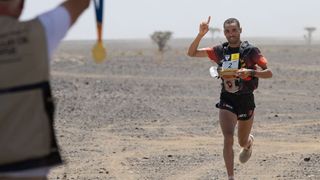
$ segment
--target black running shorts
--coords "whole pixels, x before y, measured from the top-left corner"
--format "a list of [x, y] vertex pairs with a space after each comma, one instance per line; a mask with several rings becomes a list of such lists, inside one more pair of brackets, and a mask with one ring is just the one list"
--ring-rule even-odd
[[222, 109], [228, 110], [232, 112], [237, 115], [239, 121], [240, 120], [244, 120], [242, 121], [248, 120], [252, 117], [255, 107], [254, 97], [253, 93], [243, 94], [230, 93], [226, 92], [222, 92], [220, 96], [220, 102], [216, 104], [216, 107]]

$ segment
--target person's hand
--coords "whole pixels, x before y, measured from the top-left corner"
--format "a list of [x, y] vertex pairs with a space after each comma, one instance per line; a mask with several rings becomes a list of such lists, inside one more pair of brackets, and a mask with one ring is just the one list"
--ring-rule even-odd
[[212, 16], [209, 16], [207, 21], [206, 22], [202, 22], [200, 25], [199, 30], [199, 34], [200, 36], [204, 36], [209, 30], [209, 25], [211, 17]]
[[238, 70], [236, 74], [237, 74], [238, 77], [242, 79], [246, 79], [247, 77], [251, 76], [251, 72], [254, 70], [251, 69], [242, 68]]

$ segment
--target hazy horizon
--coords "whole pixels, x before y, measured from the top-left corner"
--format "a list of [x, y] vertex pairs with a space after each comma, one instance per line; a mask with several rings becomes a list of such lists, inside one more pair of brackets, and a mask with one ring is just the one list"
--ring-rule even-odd
[[[265, 45], [270, 46], [268, 45], [293, 46], [304, 46], [308, 47], [306, 41], [302, 39], [286, 38], [281, 38], [259, 37], [243, 37], [242, 40], [244, 41], [248, 41], [253, 44], [260, 46], [261, 45]], [[120, 38], [118, 39], [105, 39], [104, 38], [103, 43], [106, 47], [110, 45], [129, 44], [137, 44], [137, 48], [144, 48], [153, 44], [156, 46], [154, 42], [149, 38]], [[167, 44], [172, 47], [179, 47], [181, 48], [182, 46], [187, 48], [193, 40], [193, 38], [174, 38], [174, 37], [169, 40]], [[213, 41], [211, 37], [207, 37], [202, 40], [199, 46], [200, 47], [206, 47], [221, 43], [226, 41], [225, 38], [215, 38]], [[64, 39], [63, 42], [68, 43], [74, 43], [74, 42], [87, 44], [87, 43], [91, 44], [95, 44], [96, 40], [92, 39], [86, 39], [88, 40], [80, 39]], [[312, 41], [311, 45], [316, 46], [320, 45], [320, 40], [316, 40]]]
[[[199, 0], [196, 2], [193, 0], [175, 1], [165, 0], [160, 1], [150, 0], [137, 0], [133, 1], [117, 0], [105, 1], [104, 24], [103, 39], [143, 39], [147, 38], [155, 31], [172, 31], [174, 38], [192, 38], [196, 36], [200, 22], [206, 20], [208, 16], [212, 16], [210, 24], [211, 27], [216, 27], [221, 29], [224, 20], [230, 17], [235, 17], [240, 20], [243, 30], [242, 37], [273, 37], [280, 38], [299, 39], [303, 40], [307, 32], [303, 28], [313, 26], [319, 29], [313, 33], [315, 40], [320, 39], [320, 24], [317, 23], [320, 17], [319, 13], [317, 14], [320, 1], [316, 0], [301, 1], [281, 0], [256, 1], [252, 0], [227, 0], [223, 1], [207, 0]], [[82, 39], [87, 40], [92, 39], [96, 39], [95, 16], [92, 2], [89, 9], [85, 12], [67, 35], [65, 39], [71, 40], [78, 39]], [[23, 20], [33, 18], [37, 15], [57, 6], [63, 0], [51, 0], [45, 1], [27, 0], [25, 8], [22, 15]], [[218, 36], [224, 36], [220, 32]]]

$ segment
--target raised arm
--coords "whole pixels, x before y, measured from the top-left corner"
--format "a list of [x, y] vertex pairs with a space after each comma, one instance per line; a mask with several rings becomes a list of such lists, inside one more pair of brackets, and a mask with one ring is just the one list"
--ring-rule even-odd
[[207, 21], [201, 23], [199, 28], [199, 32], [195, 39], [194, 40], [191, 44], [188, 50], [188, 56], [193, 57], [206, 57], [208, 56], [206, 51], [203, 49], [198, 49], [199, 44], [201, 40], [206, 34], [209, 30], [209, 25], [211, 17], [209, 16]]
[[73, 25], [81, 14], [82, 14], [84, 10], [88, 8], [90, 3], [90, 0], [68, 0], [61, 4], [67, 9], [68, 13], [69, 12], [71, 19], [71, 25]]

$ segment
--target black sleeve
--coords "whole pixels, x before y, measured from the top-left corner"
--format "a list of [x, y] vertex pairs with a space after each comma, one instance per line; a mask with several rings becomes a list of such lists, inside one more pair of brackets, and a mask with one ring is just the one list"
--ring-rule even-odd
[[219, 59], [219, 61], [224, 58], [223, 47], [222, 45], [218, 45], [214, 47], [213, 48], [216, 54]]

